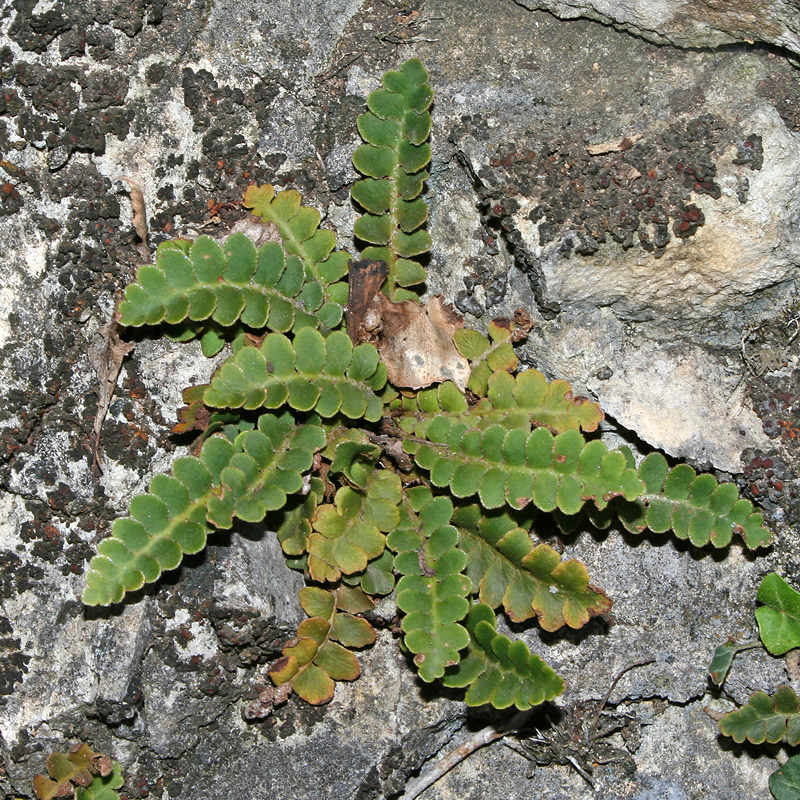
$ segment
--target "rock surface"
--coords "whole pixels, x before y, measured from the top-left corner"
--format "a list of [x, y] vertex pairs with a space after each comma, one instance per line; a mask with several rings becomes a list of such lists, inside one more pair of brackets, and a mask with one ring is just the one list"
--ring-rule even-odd
[[796, 5], [789, 0], [716, 0], [712, 2], [693, 2], [689, 0], [519, 0], [520, 4], [530, 9], [546, 10], [563, 19], [587, 18], [610, 24], [636, 35], [658, 43], [668, 43], [683, 47], [715, 47], [736, 43], [767, 43], [788, 49], [795, 53], [800, 52], [800, 16]]
[[[542, 634], [535, 625], [511, 627], [567, 679], [568, 693], [547, 713], [555, 726], [603, 696], [619, 670], [645, 658], [657, 660], [624, 676], [611, 702], [645, 722], [628, 743], [638, 771], [627, 773], [624, 758], [597, 769], [598, 798], [762, 797], [775, 762], [742, 748], [722, 749], [703, 706], [731, 707], [710, 694], [703, 669], [718, 642], [756, 637], [752, 603], [761, 578], [774, 568], [797, 585], [800, 536], [800, 344], [796, 287], [800, 257], [800, 82], [788, 58], [778, 49], [734, 45], [714, 52], [661, 47], [640, 38], [695, 48], [752, 40], [799, 51], [797, 11], [790, 2], [536, 2], [436, 0], [403, 4], [324, 0], [231, 2], [16, 0], [0, 20], [0, 217], [4, 271], [0, 299], [0, 787], [6, 797], [26, 797], [49, 752], [85, 740], [123, 762], [127, 798], [375, 798], [396, 796], [424, 762], [457, 745], [487, 718], [415, 680], [390, 633], [392, 610], [381, 611], [379, 643], [360, 656], [364, 675], [319, 709], [293, 699], [267, 719], [244, 722], [242, 712], [267, 684], [266, 671], [302, 618], [296, 595], [300, 577], [286, 567], [273, 534], [251, 525], [217, 536], [207, 550], [118, 610], [86, 612], [79, 602], [86, 562], [116, 516], [187, 445], [169, 435], [183, 387], [207, 381], [215, 365], [196, 347], [137, 336], [102, 427], [97, 473], [91, 435], [98, 406], [92, 361], [119, 292], [142, 260], [125, 177], [139, 183], [146, 201], [150, 247], [179, 233], [223, 235], [242, 215], [238, 202], [251, 181], [297, 187], [348, 245], [355, 215], [349, 200], [356, 117], [382, 72], [413, 54], [425, 59], [436, 95], [430, 203], [431, 290], [445, 294], [478, 325], [523, 306], [536, 321], [521, 358], [600, 400], [609, 415], [602, 435], [738, 475], [743, 491], [763, 503], [781, 537], [764, 558], [696, 550], [669, 537], [583, 531], [562, 539], [566, 557], [579, 557], [615, 604], [611, 615], [577, 632]], [[538, 766], [529, 780], [524, 758], [497, 744], [478, 752], [431, 789], [425, 797], [590, 797], [585, 780], [566, 766]], [[738, 702], [786, 682], [781, 662], [754, 650], [738, 658], [725, 691]], [[575, 17], [611, 22], [632, 35]]]

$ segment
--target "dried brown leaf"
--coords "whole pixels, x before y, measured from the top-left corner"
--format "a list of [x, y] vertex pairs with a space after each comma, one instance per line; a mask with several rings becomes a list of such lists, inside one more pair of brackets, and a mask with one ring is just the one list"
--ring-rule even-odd
[[149, 260], [150, 254], [148, 243], [148, 230], [146, 208], [143, 192], [140, 184], [135, 180], [129, 177], [121, 178], [128, 184], [133, 214], [132, 222], [135, 230], [140, 242], [137, 248], [140, 254], [144, 260]]
[[463, 326], [463, 318], [444, 303], [442, 296], [434, 296], [427, 304], [420, 304], [412, 300], [394, 302], [380, 294], [376, 294], [370, 309], [379, 310], [383, 330], [377, 345], [387, 369], [389, 380], [396, 386], [417, 389], [429, 386], [435, 383], [450, 380], [464, 390], [470, 372], [469, 361], [459, 354], [453, 342], [453, 333]]
[[587, 150], [590, 155], [601, 155], [613, 152], [621, 152], [629, 149], [638, 141], [642, 138], [643, 134], [634, 134], [614, 141], [608, 141], [592, 145], [587, 145]]
[[88, 358], [97, 375], [98, 381], [97, 396], [98, 400], [92, 436], [93, 470], [100, 471], [98, 453], [102, 425], [110, 406], [124, 358], [134, 347], [134, 342], [124, 342], [120, 337], [116, 310], [111, 321], [98, 329], [96, 339], [88, 351]]
[[372, 309], [372, 303], [388, 273], [388, 267], [384, 261], [359, 260], [350, 262], [349, 271], [349, 288], [348, 303], [346, 313], [347, 331], [354, 345], [369, 341], [375, 341], [380, 323], [379, 311]]

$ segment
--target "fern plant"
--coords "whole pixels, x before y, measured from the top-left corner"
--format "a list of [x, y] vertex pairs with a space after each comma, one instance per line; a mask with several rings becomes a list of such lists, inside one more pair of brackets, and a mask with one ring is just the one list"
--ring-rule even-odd
[[[786, 669], [794, 684], [780, 686], [771, 696], [761, 691], [754, 692], [745, 705], [723, 714], [706, 710], [718, 723], [720, 732], [740, 744], [747, 741], [755, 745], [784, 743], [793, 749], [800, 744], [800, 699], [797, 694], [798, 674], [798, 649], [800, 645], [800, 594], [775, 572], [764, 577], [757, 594], [757, 601], [762, 604], [755, 612], [761, 642], [768, 652], [776, 657], [786, 655]], [[776, 800], [800, 800], [800, 755], [794, 753], [769, 777], [769, 787]], [[719, 686], [723, 686], [737, 653], [759, 647], [758, 641], [739, 645], [732, 638], [717, 648], [708, 669], [712, 681]], [[788, 653], [793, 653], [794, 659], [790, 659]]]
[[[278, 238], [256, 247], [244, 233], [232, 234], [222, 245], [207, 236], [161, 244], [154, 264], [141, 268], [118, 308], [122, 326], [153, 326], [176, 339], [200, 338], [206, 356], [231, 343], [231, 353], [206, 386], [188, 388], [178, 430], [203, 433], [196, 454], [176, 459], [171, 474], [154, 476], [147, 493], [132, 499], [129, 516], [116, 521], [91, 563], [82, 600], [88, 605], [112, 605], [202, 548], [213, 530], [231, 528], [237, 520], [263, 522], [276, 533], [290, 565], [304, 572], [308, 584], [299, 598], [308, 616], [269, 673], [283, 699], [292, 691], [314, 705], [330, 701], [336, 682], [354, 680], [361, 672], [354, 651], [372, 644], [376, 633], [363, 615], [379, 596], [395, 593], [403, 642], [422, 680], [464, 689], [467, 704], [528, 709], [562, 693], [563, 681], [524, 644], [498, 632], [495, 610], [501, 609], [516, 623], [536, 618], [543, 629], [579, 628], [611, 607], [611, 600], [591, 583], [586, 567], [536, 539], [537, 513], [550, 513], [565, 530], [587, 522], [606, 527], [616, 514], [631, 532], [671, 530], [696, 545], [727, 546], [736, 533], [753, 549], [771, 540], [761, 515], [729, 485], [653, 454], [637, 465], [627, 449], [610, 450], [592, 435], [604, 416], [598, 405], [532, 369], [520, 371], [512, 343], [526, 334], [525, 324], [504, 320], [490, 324], [489, 335], [438, 322], [430, 341], [449, 340], [449, 357], [468, 365], [466, 380], [447, 379], [448, 370], [413, 390], [387, 381], [397, 353], [384, 357], [388, 326], [404, 335], [432, 308], [419, 300], [426, 274], [420, 258], [431, 248], [423, 190], [428, 176], [431, 91], [424, 66], [414, 58], [386, 75], [357, 122], [363, 142], [352, 161], [364, 177], [353, 185], [352, 199], [363, 212], [354, 227], [364, 261], [354, 262], [295, 191], [250, 186], [243, 202]], [[366, 265], [374, 281], [352, 280], [348, 294], [347, 273]]]

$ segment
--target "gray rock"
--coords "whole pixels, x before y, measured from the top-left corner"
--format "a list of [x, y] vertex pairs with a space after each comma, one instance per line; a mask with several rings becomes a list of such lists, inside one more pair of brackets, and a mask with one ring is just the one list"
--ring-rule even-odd
[[789, 0], [768, 1], [762, 0], [724, 0], [712, 3], [688, 3], [681, 0], [518, 0], [525, 8], [546, 10], [563, 19], [587, 18], [613, 25], [621, 29], [655, 42], [673, 44], [683, 47], [717, 47], [725, 44], [764, 42], [786, 48], [796, 53], [800, 52], [799, 20], [797, 7]]
[[[427, 61], [436, 95], [430, 187], [431, 285], [481, 323], [523, 306], [536, 322], [522, 358], [600, 399], [619, 427], [602, 433], [736, 472], [740, 453], [783, 447], [780, 392], [793, 397], [792, 286], [797, 276], [800, 167], [796, 77], [784, 55], [745, 48], [700, 53], [663, 48], [584, 20], [562, 21], [506, 0], [431, 0], [412, 10], [351, 0], [329, 1], [94, 4], [65, 0], [54, 5], [17, 2], [0, 23], [2, 192], [0, 336], [0, 788], [8, 797], [26, 796], [48, 753], [85, 740], [122, 761], [130, 796], [370, 799], [398, 795], [411, 776], [487, 722], [485, 713], [416, 680], [392, 633], [391, 599], [375, 614], [379, 643], [359, 656], [364, 674], [320, 709], [292, 699], [264, 720], [244, 722], [242, 711], [268, 682], [267, 671], [303, 618], [297, 602], [298, 574], [287, 570], [274, 536], [261, 525], [215, 536], [207, 549], [119, 610], [85, 613], [79, 602], [86, 561], [133, 496], [185, 449], [169, 436], [184, 386], [206, 382], [216, 363], [201, 358], [197, 344], [179, 345], [142, 335], [125, 363], [99, 439], [102, 475], [91, 469], [96, 380], [89, 357], [122, 289], [142, 260], [122, 177], [138, 180], [146, 200], [151, 247], [176, 235], [225, 234], [241, 216], [240, 194], [251, 181], [297, 186], [348, 245], [355, 213], [348, 196], [356, 116], [381, 73], [412, 54]], [[698, 552], [669, 538], [581, 533], [565, 539], [565, 557], [579, 557], [614, 601], [613, 616], [579, 631], [540, 635], [534, 625], [511, 629], [566, 676], [563, 713], [603, 696], [615, 674], [636, 659], [658, 659], [625, 675], [611, 699], [644, 719], [634, 778], [609, 765], [596, 773], [600, 798], [703, 797], [715, 800], [763, 794], [773, 760], [720, 749], [713, 724], [700, 711], [709, 700], [704, 668], [714, 647], [728, 637], [754, 638], [753, 598], [761, 577], [772, 568], [794, 577], [798, 532], [787, 530], [767, 560]], [[543, 2], [535, 4], [563, 16], [591, 15], [657, 41], [704, 46], [751, 39], [797, 50], [797, 12], [788, 2], [684, 5], [679, 18], [672, 3]], [[476, 754], [429, 791], [430, 797], [589, 797], [585, 781], [567, 766], [538, 767], [529, 782], [525, 760], [498, 744]], [[782, 662], [752, 651], [737, 658], [726, 689], [737, 702], [784, 682]], [[667, 221], [618, 219], [612, 213], [659, 205]], [[761, 463], [746, 482], [775, 494], [774, 478]], [[743, 339], [750, 366], [763, 354], [759, 382], [738, 358]], [[788, 496], [776, 493], [772, 509], [792, 520]], [[549, 705], [536, 723], [544, 729], [563, 712]], [[605, 243], [591, 231], [606, 217]], [[769, 421], [767, 441], [754, 411]]]
[[[758, 420], [741, 395], [746, 366], [738, 352], [745, 332], [792, 296], [799, 253], [795, 229], [800, 197], [791, 177], [800, 165], [800, 144], [759, 88], [774, 71], [774, 60], [765, 54], [732, 52], [713, 59], [650, 47], [622, 34], [578, 22], [568, 29], [550, 17], [537, 18], [535, 27], [523, 28], [520, 12], [508, 8], [508, 22], [474, 41], [470, 53], [442, 65], [435, 79], [440, 87], [439, 124], [447, 132], [479, 195], [487, 231], [508, 246], [531, 286], [542, 317], [526, 347], [530, 363], [596, 395], [611, 416], [649, 443], [677, 456], [738, 473], [743, 449], [769, 445]], [[458, 280], [437, 278], [467, 311], [492, 305], [491, 275], [506, 271], [504, 254], [450, 231], [481, 229], [475, 213], [452, 224], [445, 221], [460, 205], [450, 202], [445, 211], [432, 213], [432, 235], [445, 241], [448, 260], [484, 273], [467, 300]], [[463, 185], [446, 170], [431, 182], [438, 194], [463, 197]], [[468, 29], [467, 14], [443, 2], [443, 31]], [[522, 96], [536, 98], [536, 115], [520, 113]], [[511, 297], [525, 294], [511, 290], [494, 307], [507, 314]], [[492, 55], [512, 51], [519, 53], [512, 66]], [[578, 30], [582, 44], [565, 60]], [[614, 374], [603, 381], [594, 377], [605, 366]], [[511, 271], [509, 284], [520, 286], [520, 274]]]

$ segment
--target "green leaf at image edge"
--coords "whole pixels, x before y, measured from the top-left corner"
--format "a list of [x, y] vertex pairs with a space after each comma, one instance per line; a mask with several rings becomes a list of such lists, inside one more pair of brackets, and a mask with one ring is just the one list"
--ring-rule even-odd
[[769, 788], [776, 800], [800, 800], [800, 755], [794, 755], [782, 766], [771, 775], [769, 779]]
[[761, 638], [766, 648], [774, 655], [782, 655], [790, 650], [800, 646], [800, 594], [776, 573], [770, 573], [762, 582], [756, 598], [763, 605], [755, 611]]

